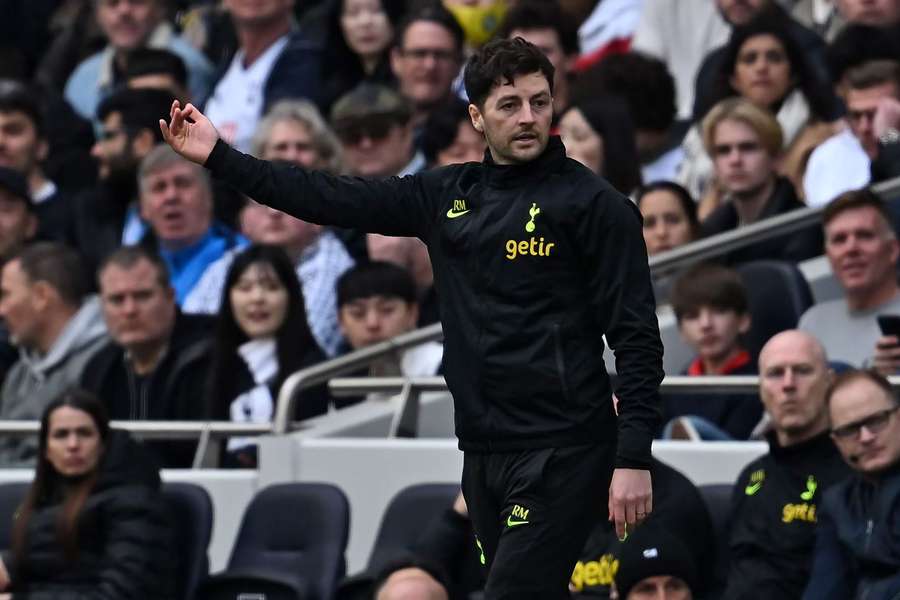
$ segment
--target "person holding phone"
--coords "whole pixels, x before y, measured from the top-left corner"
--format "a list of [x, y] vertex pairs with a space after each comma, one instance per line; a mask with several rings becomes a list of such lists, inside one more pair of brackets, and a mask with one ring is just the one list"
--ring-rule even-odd
[[900, 327], [883, 330], [879, 327], [879, 315], [900, 315], [900, 287], [897, 282], [897, 264], [900, 250], [890, 214], [881, 199], [871, 190], [861, 189], [840, 194], [823, 212], [825, 250], [834, 276], [844, 293], [843, 298], [814, 305], [800, 319], [798, 328], [811, 333], [820, 340], [830, 360], [841, 362], [857, 367], [874, 367], [884, 375], [900, 372]]

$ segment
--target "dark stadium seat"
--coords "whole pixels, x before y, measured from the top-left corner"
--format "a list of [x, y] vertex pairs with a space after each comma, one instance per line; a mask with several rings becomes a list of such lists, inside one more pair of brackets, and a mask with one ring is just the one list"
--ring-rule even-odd
[[451, 507], [460, 489], [459, 483], [427, 483], [409, 486], [398, 492], [390, 502], [383, 515], [377, 536], [367, 564], [367, 569], [372, 572], [377, 571], [390, 561], [400, 555], [412, 545], [431, 522], [446, 509]]
[[758, 355], [764, 344], [774, 335], [782, 331], [795, 328], [801, 315], [814, 303], [809, 285], [796, 265], [781, 261], [757, 261], [741, 265], [736, 268], [743, 280], [747, 290], [749, 306], [752, 322], [750, 330], [744, 337], [745, 345], [754, 357]]
[[24, 499], [27, 492], [31, 484], [30, 482], [12, 482], [8, 483], [0, 484], [0, 551], [5, 551], [11, 549], [13, 520], [16, 511]]
[[728, 525], [733, 484], [705, 484], [697, 487], [708, 509], [712, 522], [717, 548], [716, 554], [719, 558], [719, 566], [720, 572], [727, 567], [729, 551], [728, 539], [729, 529]]
[[269, 486], [255, 495], [245, 512], [227, 570], [211, 577], [199, 587], [196, 600], [234, 600], [243, 594], [247, 598], [266, 598], [270, 600], [329, 600], [334, 593], [338, 581], [345, 573], [345, 556], [349, 526], [349, 504], [343, 492], [333, 485], [313, 483], [289, 483]]
[[192, 599], [199, 583], [208, 576], [209, 570], [208, 547], [210, 542], [213, 520], [213, 506], [208, 493], [203, 487], [191, 483], [175, 482], [163, 483], [162, 493], [169, 507], [174, 529], [175, 550], [178, 556], [176, 575], [177, 579], [176, 588], [181, 599], [188, 600]]

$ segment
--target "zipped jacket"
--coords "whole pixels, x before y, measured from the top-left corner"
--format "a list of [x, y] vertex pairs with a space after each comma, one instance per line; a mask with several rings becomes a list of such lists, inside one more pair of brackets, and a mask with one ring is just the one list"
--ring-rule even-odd
[[[218, 142], [205, 164], [214, 174], [256, 200], [307, 221], [389, 235], [421, 238], [429, 249], [440, 306], [445, 345], [444, 372], [455, 403], [455, 424], [460, 447], [463, 451], [496, 452], [587, 444], [618, 438], [617, 467], [648, 468], [651, 441], [659, 419], [658, 385], [662, 378], [662, 351], [639, 213], [631, 202], [586, 168], [565, 156], [563, 144], [554, 136], [541, 156], [522, 165], [497, 165], [486, 152], [484, 162], [454, 165], [401, 178], [369, 179], [343, 177], [257, 160]], [[604, 336], [615, 353], [618, 378], [618, 426], [611, 398], [611, 385], [603, 363]]]
[[900, 600], [900, 466], [895, 465], [891, 470], [874, 479], [868, 479], [859, 474], [855, 474], [825, 494], [816, 540], [816, 546], [812, 573], [803, 600]]

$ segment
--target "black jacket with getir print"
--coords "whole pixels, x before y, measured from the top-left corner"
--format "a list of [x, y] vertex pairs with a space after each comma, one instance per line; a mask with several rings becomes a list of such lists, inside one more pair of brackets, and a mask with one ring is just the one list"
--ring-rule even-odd
[[800, 598], [810, 575], [818, 516], [824, 491], [848, 476], [851, 472], [831, 440], [829, 433], [825, 432], [809, 440], [787, 447], [779, 446], [773, 434], [769, 436], [770, 452], [749, 464], [738, 477], [733, 494], [730, 536], [731, 567], [729, 571], [727, 592], [722, 598], [728, 600], [796, 600]]
[[[524, 165], [497, 165], [487, 152], [484, 162], [449, 166], [407, 177], [376, 180], [333, 176], [253, 159], [218, 142], [206, 163], [211, 172], [256, 200], [307, 221], [397, 236], [415, 236], [426, 242], [431, 258], [445, 337], [444, 373], [455, 402], [456, 433], [463, 451], [504, 451], [583, 444], [618, 438], [617, 467], [648, 467], [651, 441], [659, 416], [658, 385], [662, 377], [662, 350], [639, 215], [631, 202], [579, 163], [566, 157], [562, 143], [554, 136], [541, 156]], [[604, 334], [617, 359], [619, 410], [618, 426], [611, 400], [611, 385], [603, 363]]]

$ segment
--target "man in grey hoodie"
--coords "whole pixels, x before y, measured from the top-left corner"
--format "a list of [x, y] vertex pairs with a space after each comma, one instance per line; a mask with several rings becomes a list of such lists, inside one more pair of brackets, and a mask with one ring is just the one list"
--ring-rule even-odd
[[[64, 390], [78, 384], [85, 364], [107, 339], [105, 326], [97, 297], [89, 297], [90, 278], [86, 276], [80, 257], [66, 246], [55, 243], [39, 243], [27, 247], [4, 265], [0, 277], [0, 317], [6, 322], [12, 342], [19, 348], [20, 357], [10, 370], [0, 389], [0, 419], [34, 420], [39, 419], [45, 407]], [[37, 440], [2, 436], [0, 440], [0, 467], [33, 467], [37, 449]]]

